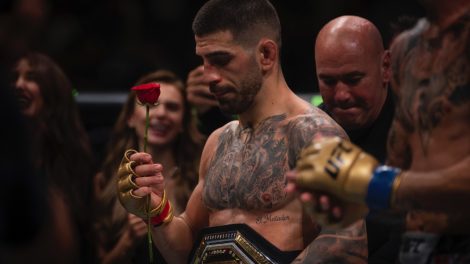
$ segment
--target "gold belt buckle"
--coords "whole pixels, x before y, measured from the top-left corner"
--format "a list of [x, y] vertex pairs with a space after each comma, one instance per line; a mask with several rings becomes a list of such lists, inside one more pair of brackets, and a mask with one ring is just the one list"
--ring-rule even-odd
[[[199, 244], [194, 253], [190, 263], [200, 264], [201, 263], [215, 263], [230, 264], [234, 263], [265, 264], [277, 263], [276, 261], [265, 254], [241, 232], [238, 230], [228, 230], [226, 231], [219, 231], [203, 234]], [[211, 228], [207, 229], [210, 231]]]

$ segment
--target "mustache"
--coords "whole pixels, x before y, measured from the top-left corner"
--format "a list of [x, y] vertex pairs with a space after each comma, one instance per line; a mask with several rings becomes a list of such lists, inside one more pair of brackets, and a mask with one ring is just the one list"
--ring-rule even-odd
[[344, 101], [339, 101], [333, 102], [332, 108], [338, 108], [344, 110], [355, 107], [362, 108], [367, 107], [367, 103], [361, 100], [348, 100]]

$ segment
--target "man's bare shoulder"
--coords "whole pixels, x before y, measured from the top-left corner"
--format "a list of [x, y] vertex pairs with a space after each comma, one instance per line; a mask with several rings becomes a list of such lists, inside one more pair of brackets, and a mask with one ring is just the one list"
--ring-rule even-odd
[[289, 151], [288, 159], [290, 169], [294, 168], [301, 150], [314, 140], [319, 140], [325, 137], [333, 137], [337, 136], [343, 138], [348, 139], [348, 137], [344, 130], [329, 116], [324, 112], [318, 108], [313, 106], [310, 106], [301, 112], [286, 119], [283, 127], [283, 131], [282, 135], [287, 139]]
[[290, 129], [303, 131], [307, 133], [313, 134], [315, 139], [322, 137], [329, 137], [336, 136], [347, 139], [348, 137], [346, 133], [341, 126], [337, 123], [327, 114], [323, 111], [317, 107], [309, 105], [309, 107], [304, 109], [296, 115], [289, 117], [286, 121]]
[[207, 148], [208, 144], [209, 146], [217, 142], [222, 135], [229, 133], [234, 133], [239, 126], [239, 121], [237, 120], [233, 120], [220, 127], [216, 129], [211, 133], [207, 139], [205, 146], [207, 146], [204, 148]]
[[403, 74], [405, 74], [407, 70], [406, 66], [408, 65], [407, 60], [409, 60], [410, 53], [415, 49], [424, 31], [429, 28], [429, 21], [422, 17], [416, 24], [413, 28], [404, 31], [399, 34], [393, 41], [390, 48], [392, 56], [391, 64], [392, 72], [392, 88], [396, 94], [400, 95], [400, 89], [402, 86]]

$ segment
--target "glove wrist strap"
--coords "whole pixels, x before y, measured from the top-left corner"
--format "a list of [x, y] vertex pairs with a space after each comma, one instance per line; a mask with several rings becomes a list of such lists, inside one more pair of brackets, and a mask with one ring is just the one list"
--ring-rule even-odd
[[167, 223], [171, 222], [173, 218], [173, 209], [169, 200], [166, 199], [165, 198], [159, 206], [160, 209], [157, 215], [153, 216], [150, 220], [151, 223], [153, 227], [156, 227], [161, 225]]
[[381, 210], [390, 208], [392, 200], [393, 192], [398, 187], [399, 181], [398, 181], [401, 170], [397, 168], [386, 166], [378, 166], [374, 171], [374, 173], [368, 187], [368, 191], [366, 197], [366, 202], [369, 208], [373, 210]]

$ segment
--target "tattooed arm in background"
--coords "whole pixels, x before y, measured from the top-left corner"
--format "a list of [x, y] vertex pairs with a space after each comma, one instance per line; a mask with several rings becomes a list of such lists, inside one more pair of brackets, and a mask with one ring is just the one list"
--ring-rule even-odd
[[[413, 211], [408, 214], [407, 225], [409, 229], [418, 229], [427, 231], [444, 232], [469, 229], [466, 224], [457, 224], [468, 222], [470, 216], [462, 201], [470, 200], [470, 179], [468, 172], [470, 168], [470, 141], [468, 136], [470, 129], [469, 123], [470, 109], [470, 63], [469, 59], [470, 25], [470, 17], [468, 13], [441, 32], [427, 20], [420, 20], [413, 30], [402, 33], [392, 45], [392, 67], [393, 71], [392, 86], [398, 97], [395, 120], [389, 135], [388, 150], [388, 164], [405, 170], [400, 187], [397, 191], [395, 203], [396, 207], [408, 210], [425, 210], [442, 213], [425, 213]], [[443, 219], [438, 226], [432, 221]]]
[[398, 207], [406, 209], [421, 209], [457, 213], [467, 211], [461, 201], [469, 200], [470, 180], [468, 172], [470, 168], [470, 141], [468, 135], [470, 128], [469, 118], [470, 114], [470, 63], [468, 55], [470, 50], [470, 15], [465, 15], [438, 35], [435, 27], [426, 20], [421, 20], [414, 29], [401, 34], [392, 45], [392, 66], [393, 72], [392, 85], [398, 97], [394, 126], [390, 133], [388, 158], [391, 165], [409, 170], [404, 172], [402, 181], [396, 195]]
[[[365, 224], [364, 220], [360, 220], [347, 228], [340, 230], [323, 230], [304, 250], [292, 263], [367, 263], [368, 254], [367, 245], [367, 240]], [[348, 137], [342, 129], [338, 129], [337, 125], [328, 117], [322, 112], [318, 112], [318, 109], [313, 109], [316, 118], [309, 120], [308, 115], [304, 124], [321, 127], [321, 132], [315, 134], [314, 141], [320, 140], [323, 138], [337, 136], [348, 140]], [[295, 142], [294, 145], [301, 146], [305, 146], [308, 142]], [[298, 135], [293, 135], [290, 137], [297, 140], [304, 138]], [[296, 131], [305, 131], [309, 129], [296, 129]], [[294, 125], [299, 127], [299, 124]]]
[[320, 235], [295, 259], [293, 263], [333, 263], [337, 264], [346, 263], [367, 263], [368, 254], [367, 247], [367, 238], [365, 224], [363, 220], [356, 221], [356, 223], [345, 229], [334, 231], [322, 231]]

